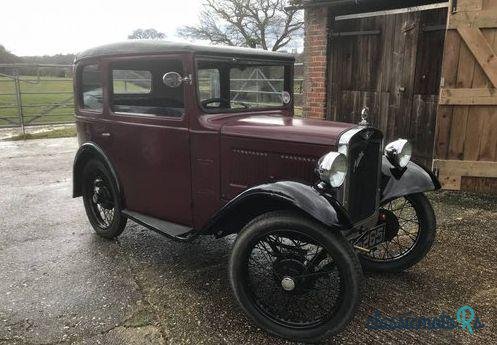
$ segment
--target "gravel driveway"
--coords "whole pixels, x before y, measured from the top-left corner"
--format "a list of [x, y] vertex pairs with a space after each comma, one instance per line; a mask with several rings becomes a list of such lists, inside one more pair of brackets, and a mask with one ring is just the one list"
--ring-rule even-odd
[[[86, 218], [81, 199], [71, 199], [71, 178], [72, 160], [77, 147], [76, 138], [14, 142], [0, 142], [0, 344], [51, 344], [55, 343], [100, 344], [284, 344], [282, 340], [271, 337], [251, 324], [240, 311], [230, 291], [226, 271], [228, 257], [233, 238], [218, 240], [203, 237], [192, 244], [175, 243], [130, 222], [126, 231], [117, 241], [105, 241], [94, 235]], [[449, 344], [460, 343], [497, 344], [497, 199], [444, 192], [432, 196], [439, 220], [439, 234], [432, 252], [422, 263], [405, 273], [384, 275], [366, 274], [361, 307], [353, 321], [341, 334], [328, 342], [359, 343]], [[485, 327], [471, 336], [463, 329], [431, 331], [427, 330], [391, 331], [367, 330], [366, 319], [377, 309], [384, 315], [393, 316], [409, 313], [413, 316], [437, 316], [444, 312], [454, 317], [459, 306], [472, 305]]]

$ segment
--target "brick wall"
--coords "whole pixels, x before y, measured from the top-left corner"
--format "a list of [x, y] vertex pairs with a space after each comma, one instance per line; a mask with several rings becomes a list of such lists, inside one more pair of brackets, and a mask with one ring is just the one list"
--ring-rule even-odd
[[305, 65], [304, 74], [304, 116], [312, 118], [324, 118], [326, 113], [326, 95], [328, 34], [328, 8], [324, 7], [320, 8], [309, 8], [305, 10], [305, 34], [304, 61]]

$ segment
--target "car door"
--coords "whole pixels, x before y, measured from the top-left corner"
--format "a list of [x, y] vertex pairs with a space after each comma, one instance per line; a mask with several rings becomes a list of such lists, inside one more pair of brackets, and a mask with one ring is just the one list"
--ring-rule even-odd
[[162, 79], [165, 73], [173, 71], [185, 75], [185, 69], [180, 55], [154, 58], [141, 57], [113, 59], [106, 62], [108, 88], [109, 133], [111, 140], [111, 160], [116, 167], [124, 197], [124, 204], [128, 210], [183, 225], [192, 225], [191, 207], [191, 183], [190, 150], [186, 100], [186, 92], [191, 92], [189, 84], [183, 84], [175, 88], [165, 86]]

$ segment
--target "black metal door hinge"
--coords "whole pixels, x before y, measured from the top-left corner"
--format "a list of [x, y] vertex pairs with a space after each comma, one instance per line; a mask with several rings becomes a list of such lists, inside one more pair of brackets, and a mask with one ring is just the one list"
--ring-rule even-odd
[[457, 0], [452, 0], [451, 5], [451, 13], [453, 13], [457, 12]]

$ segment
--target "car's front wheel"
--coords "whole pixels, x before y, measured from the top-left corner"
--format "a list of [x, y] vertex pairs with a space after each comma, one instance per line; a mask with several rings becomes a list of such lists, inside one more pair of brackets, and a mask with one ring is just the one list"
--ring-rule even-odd
[[117, 183], [109, 172], [106, 166], [99, 160], [93, 159], [88, 161], [83, 170], [82, 191], [84, 204], [87, 216], [92, 226], [97, 234], [102, 237], [110, 239], [117, 237], [122, 233], [126, 225], [127, 219], [121, 214], [120, 197], [116, 185]]
[[385, 232], [385, 241], [374, 248], [368, 253], [361, 253], [359, 257], [364, 269], [369, 271], [384, 272], [396, 272], [404, 270], [414, 265], [424, 258], [432, 246], [436, 235], [436, 218], [432, 207], [426, 196], [421, 193], [417, 193], [398, 198], [382, 205], [380, 212], [384, 214], [387, 219], [387, 224]]
[[338, 332], [351, 320], [359, 301], [362, 270], [357, 257], [351, 245], [341, 234], [303, 216], [299, 216], [289, 212], [271, 212], [258, 217], [245, 226], [237, 238], [230, 258], [229, 271], [230, 282], [235, 296], [244, 311], [258, 326], [273, 334], [292, 340], [314, 342]]

